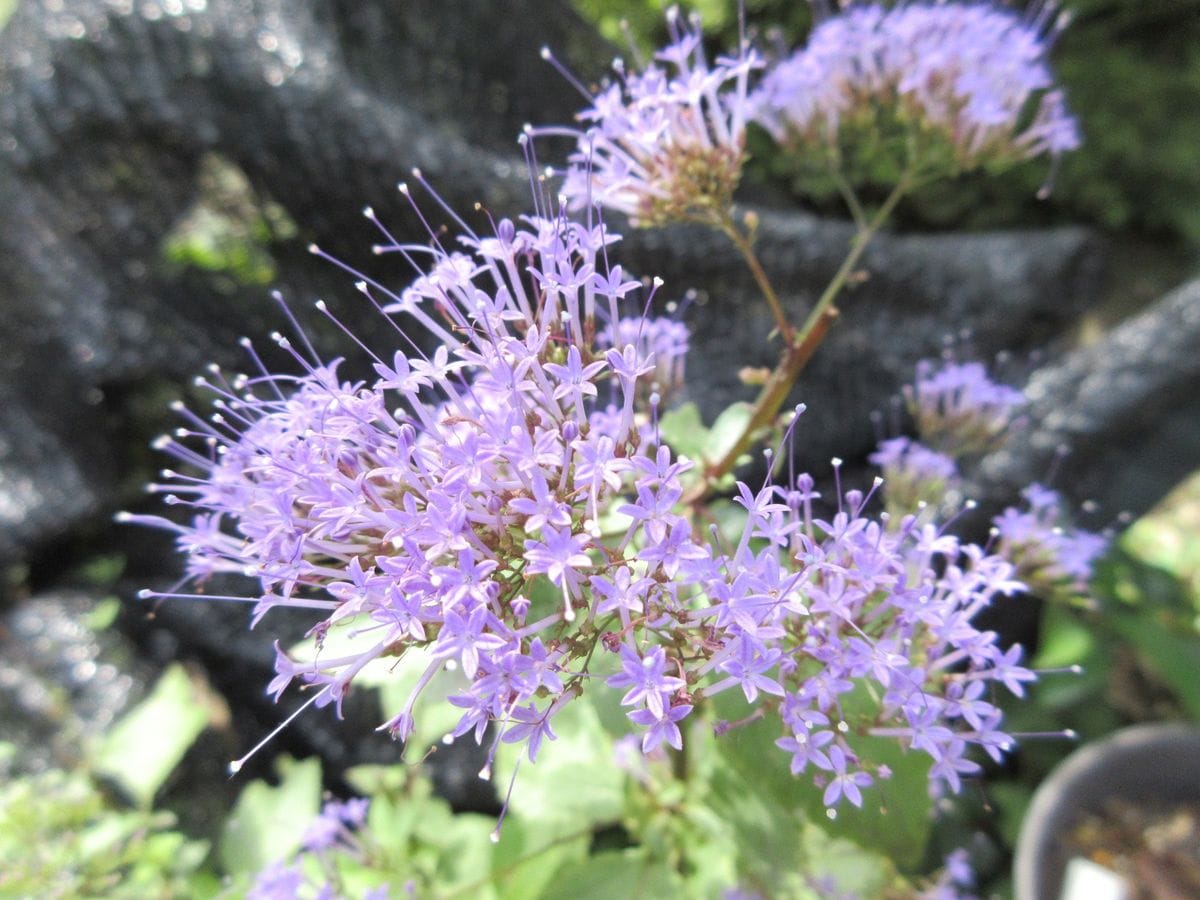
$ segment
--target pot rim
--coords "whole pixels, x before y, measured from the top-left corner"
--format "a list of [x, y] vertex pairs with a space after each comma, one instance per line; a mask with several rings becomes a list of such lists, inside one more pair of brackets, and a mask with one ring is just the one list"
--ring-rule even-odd
[[1015, 900], [1055, 900], [1060, 894], [1066, 857], [1058, 843], [1059, 836], [1069, 831], [1083, 814], [1101, 810], [1106, 800], [1117, 796], [1135, 802], [1200, 799], [1200, 727], [1186, 722], [1141, 724], [1124, 728], [1099, 741], [1082, 746], [1060, 763], [1037, 789], [1022, 824], [1014, 860]]

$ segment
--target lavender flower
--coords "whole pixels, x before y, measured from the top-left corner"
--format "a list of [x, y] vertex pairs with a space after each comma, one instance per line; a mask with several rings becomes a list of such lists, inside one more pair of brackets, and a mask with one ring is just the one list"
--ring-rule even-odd
[[1007, 440], [1013, 429], [1023, 424], [1018, 414], [1027, 401], [1021, 391], [991, 380], [979, 362], [960, 363], [946, 362], [939, 364], [923, 359], [918, 365], [913, 385], [906, 387], [904, 393], [922, 440], [936, 451], [954, 458], [984, 454], [998, 448]]
[[[410, 286], [397, 295], [364, 278], [357, 287], [388, 316], [404, 312], [442, 343], [431, 356], [396, 352], [390, 360], [374, 357], [375, 381], [349, 381], [338, 376], [340, 361], [322, 362], [279, 336], [278, 345], [291, 352], [301, 373], [226, 376], [217, 370], [199, 383], [214, 393], [216, 412], [208, 421], [180, 407], [187, 425], [158, 445], [200, 475], [164, 472], [166, 502], [197, 511], [190, 526], [147, 515], [123, 518], [174, 530], [188, 558], [188, 577], [199, 586], [218, 572], [256, 577], [255, 623], [279, 605], [307, 608], [327, 617], [311, 630], [318, 653], [306, 663], [277, 652], [275, 696], [296, 680], [312, 691], [316, 706], [339, 705], [356, 677], [372, 662], [423, 649], [429, 663], [407, 703], [384, 726], [402, 740], [412, 732], [417, 698], [438, 669], [457, 666], [470, 683], [453, 701], [465, 710], [456, 734], [499, 722], [501, 739], [525, 741], [532, 758], [543, 738], [554, 738], [549, 719], [579, 691], [586, 674], [569, 671], [578, 609], [594, 618], [588, 578], [610, 566], [613, 550], [602, 542], [598, 519], [621, 492], [636, 463], [658, 476], [633, 489], [674, 528], [657, 536], [634, 534], [644, 554], [664, 560], [647, 569], [677, 571], [689, 554], [675, 519], [665, 514], [679, 493], [669, 450], [657, 448], [668, 473], [643, 458], [645, 421], [637, 401], [641, 381], [656, 375], [652, 356], [625, 367], [641, 351], [616, 333], [607, 352], [588, 337], [621, 318], [619, 305], [629, 286], [602, 264], [602, 251], [616, 236], [557, 218], [534, 217], [521, 228], [502, 220], [492, 236], [465, 235], [461, 251], [386, 243], [378, 251], [428, 255], [431, 261]], [[334, 627], [354, 636], [356, 649], [345, 655], [321, 652], [325, 638]], [[531, 602], [543, 580], [561, 599], [557, 610]], [[598, 397], [615, 398], [614, 412], [598, 408]]]
[[[684, 722], [703, 702], [733, 688], [748, 706], [776, 716], [793, 773], [818, 772], [829, 803], [863, 803], [863, 792], [887, 773], [854, 749], [859, 735], [890, 736], [931, 757], [934, 782], [954, 789], [979, 766], [965, 755], [973, 745], [996, 757], [1011, 742], [984, 687], [1000, 684], [1018, 692], [1033, 675], [970, 621], [995, 595], [1021, 590], [1009, 563], [909, 515], [895, 524], [865, 515], [869, 496], [838, 490], [839, 510], [826, 521], [812, 515], [813, 479], [803, 474], [791, 486], [738, 487], [746, 523], [735, 546], [725, 547], [700, 534], [681, 500], [691, 463], [663, 442], [654, 423], [658, 394], [643, 402], [645, 381], [658, 381], [659, 353], [671, 367], [686, 335], [621, 316], [629, 282], [602, 261], [614, 235], [557, 216], [500, 222], [490, 236], [467, 233], [457, 249], [386, 242], [379, 250], [429, 259], [410, 286], [396, 294], [365, 278], [357, 286], [407, 341], [392, 315], [404, 313], [441, 343], [437, 350], [370, 357], [375, 380], [347, 380], [332, 363], [276, 338], [295, 360], [299, 374], [268, 373], [247, 341], [256, 372], [230, 377], [217, 370], [200, 382], [216, 396], [208, 420], [180, 407], [186, 425], [159, 445], [197, 475], [168, 471], [154, 490], [197, 515], [188, 526], [150, 515], [124, 518], [176, 531], [194, 585], [223, 572], [255, 577], [255, 622], [280, 605], [308, 609], [324, 617], [311, 631], [316, 653], [301, 661], [277, 648], [274, 696], [298, 680], [316, 705], [336, 707], [369, 664], [419, 653], [424, 669], [406, 701], [382, 727], [403, 740], [412, 735], [424, 690], [442, 669], [459, 669], [465, 682], [448, 702], [462, 712], [452, 733], [483, 740], [492, 722], [497, 743], [521, 744], [532, 761], [555, 736], [554, 721], [561, 708], [603, 680], [618, 690], [645, 752], [682, 745]], [[342, 842], [360, 809], [331, 807], [305, 840], [314, 851]], [[867, 715], [843, 702], [852, 691], [876, 699]], [[351, 637], [351, 650], [334, 652], [325, 641], [336, 630]], [[959, 394], [952, 393], [936, 408], [953, 419]], [[208, 598], [172, 590], [147, 596]], [[645, 342], [657, 330], [669, 341]]]
[[644, 365], [653, 364], [656, 376], [653, 383], [643, 385], [658, 392], [663, 403], [668, 405], [670, 397], [682, 391], [685, 381], [685, 363], [689, 345], [689, 333], [687, 327], [675, 319], [660, 317], [654, 318], [639, 317], [623, 319], [607, 327], [598, 337], [602, 344], [635, 348], [637, 360]]
[[634, 225], [650, 227], [684, 220], [721, 225], [728, 217], [732, 195], [740, 179], [743, 161], [749, 73], [761, 63], [744, 40], [739, 55], [709, 64], [703, 52], [699, 19], [683, 20], [676, 6], [666, 12], [671, 43], [655, 55], [656, 62], [630, 73], [619, 60], [614, 65], [617, 81], [594, 95], [580, 87], [592, 105], [577, 116], [584, 130], [549, 128], [532, 129], [532, 135], [567, 135], [577, 140], [562, 190], [575, 208], [595, 204], [625, 213]]
[[365, 822], [370, 801], [365, 798], [357, 798], [347, 801], [330, 800], [325, 803], [318, 817], [306, 829], [302, 842], [304, 849], [313, 852], [327, 851], [341, 843], [353, 847], [353, 830], [362, 827]]
[[1080, 146], [1079, 130], [1052, 75], [1047, 59], [1052, 39], [1066, 21], [1055, 17], [1053, 3], [1040, 4], [1033, 19], [988, 2], [903, 2], [893, 7], [860, 2], [817, 24], [806, 47], [773, 68], [751, 99], [755, 119], [794, 154], [814, 157], [820, 171], [831, 165], [855, 172], [898, 172], [916, 163], [924, 174], [966, 171], [985, 166], [993, 168], [1044, 154], [1055, 156]]
[[1038, 484], [1034, 484], [1021, 493], [1029, 506], [1023, 511], [1011, 506], [993, 520], [995, 534], [998, 539], [996, 551], [1013, 561], [1021, 578], [1033, 593], [1044, 598], [1068, 602], [1085, 602], [1096, 562], [1107, 550], [1110, 537], [1073, 527], [1059, 493]]
[[896, 437], [882, 442], [868, 460], [882, 470], [887, 507], [892, 512], [901, 512], [915, 509], [924, 504], [930, 504], [937, 508], [944, 504], [951, 489], [957, 486], [959, 479], [957, 466], [952, 458], [904, 437]]
[[[1010, 563], [910, 515], [892, 527], [863, 515], [867, 499], [855, 490], [846, 494], [839, 512], [829, 520], [816, 519], [798, 498], [811, 492], [811, 478], [804, 477], [793, 490], [769, 486], [757, 495], [742, 487], [749, 516], [740, 543], [699, 568], [695, 581], [706, 601], [690, 618], [709, 628], [695, 676], [711, 676], [689, 691], [693, 699], [708, 697], [739, 686], [750, 704], [776, 710], [786, 733], [776, 744], [792, 756], [791, 770], [798, 775], [811, 768], [826, 773], [826, 803], [862, 803], [862, 790], [885, 774], [855, 752], [854, 737], [859, 734], [892, 737], [933, 758], [932, 781], [956, 791], [963, 775], [979, 771], [965, 753], [974, 744], [995, 757], [1013, 742], [1001, 729], [1001, 709], [983, 696], [987, 685], [1004, 685], [1017, 690], [1034, 675], [1019, 665], [1019, 647], [1003, 653], [995, 644], [995, 634], [978, 630], [970, 622], [997, 595], [1021, 591]], [[842, 699], [859, 690], [879, 699], [871, 714], [849, 713]]]

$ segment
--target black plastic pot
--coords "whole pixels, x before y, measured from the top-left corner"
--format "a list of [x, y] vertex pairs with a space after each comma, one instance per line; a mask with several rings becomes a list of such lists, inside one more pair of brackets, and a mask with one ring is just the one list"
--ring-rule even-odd
[[1072, 853], [1065, 843], [1085, 814], [1100, 813], [1109, 798], [1150, 806], [1168, 806], [1200, 800], [1200, 728], [1184, 724], [1157, 724], [1129, 727], [1104, 740], [1081, 748], [1057, 767], [1035, 793], [1020, 834], [1014, 864], [1015, 894], [1017, 900], [1057, 900], [1062, 890], [1065, 872]]

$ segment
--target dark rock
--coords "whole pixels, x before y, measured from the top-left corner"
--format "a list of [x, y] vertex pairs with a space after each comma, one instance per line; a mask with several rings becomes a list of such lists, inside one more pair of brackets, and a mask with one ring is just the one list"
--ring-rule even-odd
[[[1094, 500], [1109, 521], [1122, 512], [1141, 514], [1200, 464], [1200, 279], [1179, 287], [1142, 312], [1115, 327], [1100, 340], [1057, 359], [1034, 372], [1025, 389], [1030, 401], [1030, 426], [1018, 441], [983, 462], [982, 474], [994, 497], [1009, 494], [1017, 487], [1044, 478], [1053, 468], [1059, 472], [1054, 484], [1077, 504]], [[1059, 466], [1053, 462], [1064, 449], [1069, 453]]]
[[88, 741], [97, 738], [124, 712], [145, 695], [154, 679], [155, 667], [138, 659], [129, 643], [116, 631], [95, 629], [87, 620], [95, 605], [95, 598], [78, 592], [56, 592], [33, 597], [4, 612], [0, 622], [0, 710], [4, 739], [17, 745], [14, 774], [38, 772], [51, 768], [69, 768], [83, 764]]
[[[837, 304], [842, 314], [793, 393], [793, 402], [805, 402], [808, 408], [798, 433], [797, 464], [827, 469], [829, 457], [862, 458], [877, 440], [868, 413], [885, 406], [923, 357], [935, 357], [950, 343], [962, 345], [972, 355], [987, 360], [1002, 352], [1024, 355], [1062, 335], [1098, 289], [1102, 278], [1102, 242], [1085, 228], [1062, 228], [1041, 231], [905, 236], [882, 233], [867, 251], [860, 269], [868, 276], [862, 284], [848, 288]], [[688, 387], [709, 421], [732, 401], [755, 397], [736, 377], [741, 366], [773, 366], [779, 342], [768, 340], [773, 321], [739, 257], [722, 236], [702, 228], [630, 233], [620, 252], [634, 270], [666, 277], [665, 295], [676, 299], [689, 287], [703, 291], [699, 306], [684, 318], [694, 328]], [[762, 214], [757, 251], [794, 321], [801, 321], [844, 259], [853, 231], [850, 225], [798, 214]]]
[[[434, 4], [236, 2], [116, 3], [93, 0], [21, 3], [0, 37], [0, 307], [4, 344], [0, 394], [6, 408], [0, 464], [0, 561], [13, 559], [119, 503], [126, 448], [105, 441], [105, 429], [125, 432], [130, 409], [120, 405], [165, 383], [181, 383], [211, 359], [242, 365], [238, 336], [264, 336], [284, 323], [259, 285], [222, 281], [166, 263], [163, 241], [196, 200], [202, 163], [214, 154], [244, 175], [259, 201], [277, 200], [303, 230], [268, 246], [278, 272], [272, 283], [304, 309], [318, 296], [354, 295], [344, 274], [304, 252], [309, 239], [365, 265], [374, 234], [359, 214], [364, 201], [390, 206], [399, 232], [421, 239], [415, 220], [393, 188], [416, 165], [462, 210], [479, 200], [499, 210], [520, 210], [529, 187], [511, 140], [529, 117], [567, 120], [577, 100], [537, 55], [543, 40], [553, 41], [585, 68], [597, 68], [607, 52], [565, 4]], [[394, 281], [409, 274], [397, 266], [372, 265], [372, 273]], [[143, 424], [125, 436], [140, 444], [153, 435]], [[366, 311], [351, 299], [347, 318], [362, 320]]]

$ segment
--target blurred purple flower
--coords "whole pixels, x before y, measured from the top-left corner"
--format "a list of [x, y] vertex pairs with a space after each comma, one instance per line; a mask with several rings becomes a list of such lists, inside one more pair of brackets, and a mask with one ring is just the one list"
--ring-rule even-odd
[[950, 171], [960, 171], [1073, 150], [1081, 144], [1079, 129], [1049, 68], [1048, 57], [1052, 39], [1066, 21], [1054, 15], [1054, 3], [1037, 4], [1038, 13], [1031, 18], [990, 2], [902, 2], [890, 7], [875, 3], [854, 3], [816, 25], [805, 47], [774, 67], [751, 98], [755, 118], [780, 142], [797, 153], [822, 153], [827, 163], [869, 147], [876, 150], [891, 143], [895, 130], [905, 137], [894, 144], [926, 154], [925, 165], [941, 162], [937, 141], [948, 150]]

